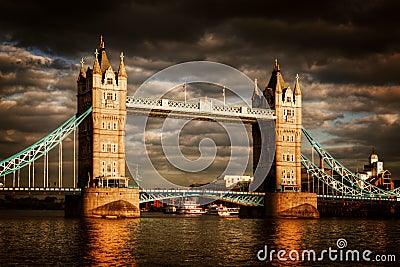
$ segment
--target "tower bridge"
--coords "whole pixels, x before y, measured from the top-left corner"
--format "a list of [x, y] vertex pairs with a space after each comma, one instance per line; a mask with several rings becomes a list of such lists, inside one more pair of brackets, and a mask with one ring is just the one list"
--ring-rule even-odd
[[[114, 71], [109, 62], [103, 40], [96, 51], [93, 67], [85, 70], [83, 60], [77, 81], [77, 114], [47, 136], [20, 152], [0, 162], [0, 177], [3, 178], [0, 193], [9, 192], [56, 192], [74, 197], [69, 200], [69, 212], [82, 214], [88, 216], [114, 214], [124, 217], [139, 217], [139, 203], [181, 197], [200, 196], [237, 203], [249, 207], [264, 206], [262, 213], [269, 216], [318, 217], [317, 198], [332, 199], [336, 201], [362, 200], [396, 202], [400, 197], [399, 190], [384, 190], [360, 178], [331, 156], [311, 135], [302, 125], [302, 93], [297, 75], [293, 89], [284, 82], [279, 63], [275, 61], [268, 85], [260, 95], [256, 79], [252, 99], [252, 107], [223, 105], [204, 99], [185, 101], [178, 101], [170, 99], [152, 99], [127, 96], [127, 75], [124, 62], [124, 57], [121, 53], [118, 71]], [[259, 121], [274, 121], [276, 134], [274, 162], [264, 182], [256, 192], [241, 192], [195, 189], [168, 189], [162, 190], [140, 189], [129, 185], [126, 171], [125, 148], [125, 123], [127, 114], [195, 120], [220, 121], [232, 123], [243, 123], [252, 125], [253, 145], [253, 170], [265, 164], [265, 159], [261, 158], [263, 134], [260, 130]], [[73, 134], [74, 143], [73, 178], [73, 188], [63, 187], [62, 141], [68, 136]], [[49, 182], [49, 160], [48, 153], [58, 147], [59, 151], [58, 184], [52, 188]], [[320, 157], [320, 166], [301, 153], [301, 139], [303, 134]], [[308, 188], [302, 187], [302, 168], [318, 187]], [[43, 176], [39, 178], [35, 175], [35, 162], [43, 161]], [[28, 177], [21, 177], [22, 168], [27, 168]], [[20, 184], [21, 179], [29, 181]], [[324, 167], [325, 163], [329, 167], [329, 171]], [[78, 141], [77, 152], [75, 142]]]

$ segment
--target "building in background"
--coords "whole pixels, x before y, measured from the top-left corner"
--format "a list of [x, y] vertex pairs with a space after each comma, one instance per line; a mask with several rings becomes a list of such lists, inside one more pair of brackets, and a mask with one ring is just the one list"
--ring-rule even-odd
[[233, 187], [237, 184], [240, 183], [251, 183], [253, 179], [253, 177], [249, 176], [230, 175], [225, 175], [224, 178], [226, 187], [228, 188]]
[[391, 174], [389, 170], [385, 170], [384, 168], [383, 161], [379, 161], [379, 158], [377, 154], [373, 151], [369, 157], [369, 164], [364, 165], [364, 169], [360, 172], [356, 172], [356, 175], [362, 179], [367, 181], [372, 184], [383, 189], [388, 190], [393, 190], [394, 188], [394, 184], [391, 178]]

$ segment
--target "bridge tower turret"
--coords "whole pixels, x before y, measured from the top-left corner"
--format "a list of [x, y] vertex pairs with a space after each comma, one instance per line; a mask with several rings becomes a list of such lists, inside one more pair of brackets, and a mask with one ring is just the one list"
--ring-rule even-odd
[[300, 88], [297, 77], [294, 91], [286, 84], [281, 73], [277, 58], [267, 87], [264, 91], [264, 95], [271, 108], [275, 109], [276, 121], [275, 120], [276, 134], [276, 152], [274, 165], [273, 165], [275, 177], [275, 186], [274, 191], [300, 191], [301, 187], [301, 166], [300, 162], [301, 150], [301, 134], [302, 118], [301, 120], [302, 105]]
[[124, 56], [121, 52], [118, 72], [114, 71], [109, 62], [102, 36], [99, 47], [95, 52], [93, 68], [88, 68], [85, 73], [83, 66], [83, 59], [77, 82], [78, 92], [77, 91], [78, 116], [91, 107], [93, 116], [88, 117], [79, 125], [78, 172], [78, 185], [81, 189], [81, 195], [66, 198], [66, 216], [105, 217], [140, 217], [139, 202], [139, 188], [128, 188], [128, 179], [126, 175], [125, 146], [126, 101], [127, 89], [127, 75], [124, 63]]
[[[276, 136], [276, 152], [274, 161], [269, 174], [266, 180], [265, 190], [269, 192], [296, 191], [300, 191], [301, 183], [301, 165], [300, 161], [301, 151], [302, 104], [300, 87], [297, 75], [294, 90], [287, 86], [281, 73], [280, 66], [276, 58], [273, 68], [271, 76], [267, 86], [263, 91], [264, 101], [261, 105], [265, 109], [268, 102], [269, 108], [274, 109], [276, 118], [275, 122]], [[256, 147], [256, 151], [253, 151], [255, 163], [258, 161], [259, 153]], [[259, 133], [257, 132], [255, 127], [253, 127], [253, 140], [258, 138]]]
[[108, 60], [102, 36], [99, 47], [95, 53], [95, 57], [92, 69], [88, 68], [85, 74], [83, 67], [83, 62], [78, 79], [78, 115], [92, 106], [92, 116], [88, 118], [79, 126], [78, 187], [117, 186], [127, 186], [127, 180], [125, 176], [125, 147], [124, 142], [126, 113], [127, 76], [123, 59], [123, 55], [121, 52], [119, 71], [115, 73]]
[[[263, 91], [263, 95], [259, 101], [257, 92], [254, 92], [252, 101], [253, 107], [267, 108], [266, 102], [269, 107], [275, 111], [275, 128], [276, 132], [275, 141], [275, 156], [268, 175], [264, 181], [264, 188], [260, 189], [266, 192], [265, 201], [265, 208], [264, 215], [276, 217], [318, 217], [317, 202], [316, 194], [312, 193], [305, 193], [301, 192], [301, 147], [302, 121], [302, 96], [299, 83], [299, 76], [296, 74], [296, 80], [293, 91], [285, 82], [282, 76], [280, 66], [276, 58], [268, 85]], [[260, 159], [262, 138], [258, 123], [252, 125], [253, 143], [253, 169], [263, 165], [263, 159]]]

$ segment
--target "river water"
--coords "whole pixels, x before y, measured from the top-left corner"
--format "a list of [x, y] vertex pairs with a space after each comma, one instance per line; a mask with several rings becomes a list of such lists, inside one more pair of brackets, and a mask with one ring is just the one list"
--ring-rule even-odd
[[[160, 213], [143, 213], [141, 219], [65, 219], [62, 211], [0, 210], [0, 266], [282, 266], [400, 266], [399, 242], [400, 238], [400, 220], [330, 218], [314, 219], [254, 219], [222, 218], [204, 215], [200, 216], [168, 215]], [[354, 261], [349, 253], [347, 260], [345, 256], [348, 250], [358, 250], [360, 262]], [[314, 250], [317, 258], [305, 255], [302, 261], [302, 252]], [[271, 250], [285, 250], [279, 259], [276, 252], [271, 254]], [[327, 252], [321, 256], [322, 250], [329, 250], [331, 246], [331, 256]], [[383, 258], [386, 263], [376, 261]]]

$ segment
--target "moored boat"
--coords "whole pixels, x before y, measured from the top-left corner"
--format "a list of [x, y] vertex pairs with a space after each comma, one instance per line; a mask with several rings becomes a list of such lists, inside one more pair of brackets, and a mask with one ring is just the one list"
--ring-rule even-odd
[[172, 214], [177, 213], [177, 209], [176, 207], [172, 205], [168, 205], [166, 208], [165, 206], [164, 213], [168, 214]]
[[204, 214], [204, 210], [200, 207], [200, 205], [193, 201], [186, 201], [182, 203], [182, 204], [177, 210], [178, 213], [183, 214], [190, 214], [199, 215]]
[[241, 208], [229, 208], [221, 204], [220, 205], [212, 204], [208, 209], [206, 213], [208, 215], [216, 215], [224, 217], [237, 216], [239, 215], [239, 209]]

